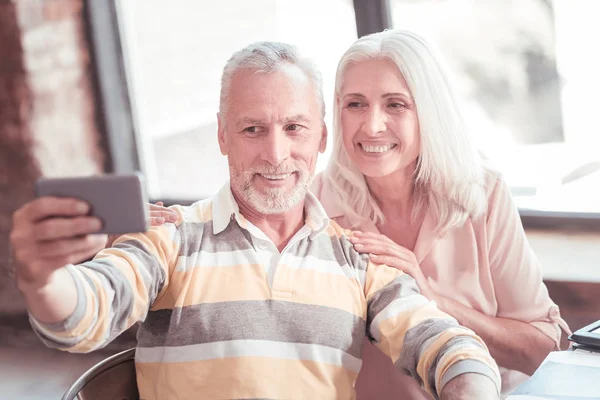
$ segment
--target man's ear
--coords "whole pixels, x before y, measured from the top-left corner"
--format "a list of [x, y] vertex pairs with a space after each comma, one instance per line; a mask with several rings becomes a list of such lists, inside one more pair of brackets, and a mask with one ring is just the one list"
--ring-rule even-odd
[[218, 131], [218, 139], [220, 150], [223, 155], [227, 156], [228, 150], [228, 148], [225, 134], [224, 119], [222, 114], [221, 113], [217, 113]]
[[322, 135], [320, 143], [319, 150], [320, 153], [324, 153], [326, 149], [327, 145], [327, 136], [328, 134], [327, 127], [324, 121], [323, 120]]

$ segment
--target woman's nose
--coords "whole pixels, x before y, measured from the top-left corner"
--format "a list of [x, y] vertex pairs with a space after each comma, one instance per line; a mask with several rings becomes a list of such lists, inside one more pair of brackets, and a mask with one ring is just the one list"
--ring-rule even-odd
[[378, 107], [370, 107], [367, 111], [365, 120], [363, 125], [363, 129], [366, 134], [370, 136], [376, 136], [382, 132], [386, 131], [387, 114]]

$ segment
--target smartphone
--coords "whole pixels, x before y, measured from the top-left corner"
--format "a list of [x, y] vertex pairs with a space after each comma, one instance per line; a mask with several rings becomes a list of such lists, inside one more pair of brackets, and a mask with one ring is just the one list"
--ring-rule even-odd
[[73, 198], [85, 201], [90, 205], [89, 216], [94, 216], [102, 220], [103, 225], [100, 233], [117, 234], [143, 232], [147, 230], [148, 211], [147, 206], [147, 196], [145, 188], [143, 175], [139, 173], [123, 175], [108, 175], [65, 178], [40, 178], [35, 185], [36, 197], [48, 196]]

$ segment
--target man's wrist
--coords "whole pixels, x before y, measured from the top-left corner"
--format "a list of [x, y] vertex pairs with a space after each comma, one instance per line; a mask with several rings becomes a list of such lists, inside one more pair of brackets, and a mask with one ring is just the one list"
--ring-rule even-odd
[[48, 275], [41, 277], [33, 277], [29, 276], [18, 269], [16, 270], [15, 274], [15, 278], [17, 287], [21, 292], [25, 296], [39, 295], [43, 295], [43, 294], [56, 278], [56, 275], [61, 273], [59, 271], [63, 269], [63, 267], [52, 272]]
[[499, 400], [499, 394], [498, 389], [492, 379], [485, 375], [477, 373], [464, 373], [453, 378], [444, 386], [440, 395], [440, 400]]

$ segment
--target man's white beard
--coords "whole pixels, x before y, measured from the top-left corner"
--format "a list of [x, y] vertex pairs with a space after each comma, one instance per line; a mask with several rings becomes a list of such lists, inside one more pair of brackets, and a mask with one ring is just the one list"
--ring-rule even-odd
[[[232, 166], [230, 166], [231, 183], [235, 190], [243, 199], [246, 202], [259, 213], [265, 215], [285, 213], [304, 199], [309, 189], [312, 177], [305, 165], [294, 165], [292, 168], [288, 167], [267, 167], [255, 170], [240, 173]], [[258, 190], [253, 184], [253, 179], [255, 179], [255, 174], [259, 173], [268, 175], [272, 174], [274, 175], [293, 171], [297, 178], [297, 183], [291, 188], [268, 188], [264, 190]]]

